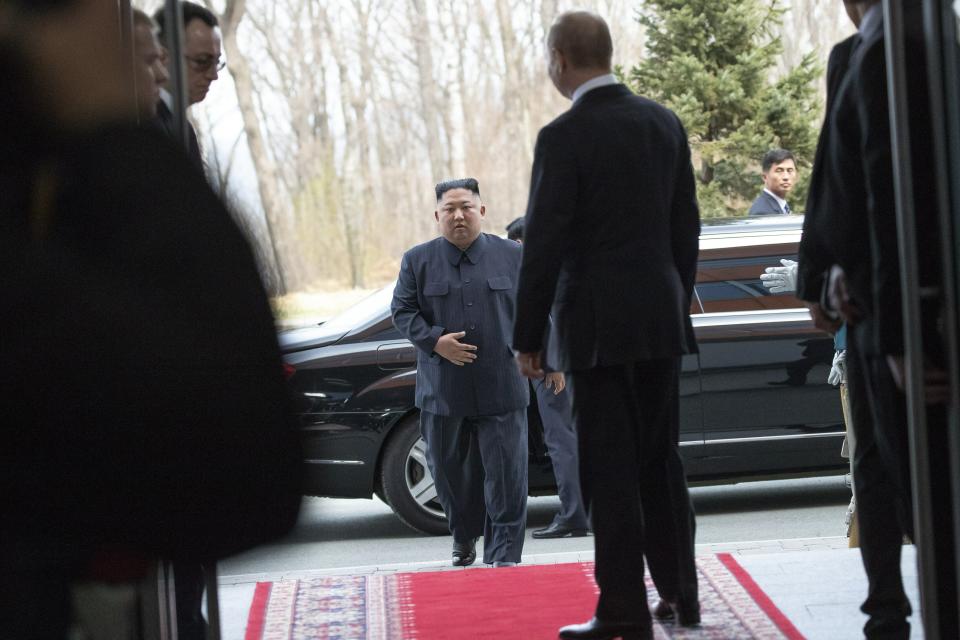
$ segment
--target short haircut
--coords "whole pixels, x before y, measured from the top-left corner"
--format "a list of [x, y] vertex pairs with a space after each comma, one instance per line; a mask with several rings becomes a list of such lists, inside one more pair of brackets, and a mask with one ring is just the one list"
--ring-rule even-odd
[[[189, 1], [185, 1], [181, 3], [183, 19], [183, 26], [186, 27], [193, 19], [199, 19], [212, 29], [220, 25], [218, 19], [209, 9]], [[166, 38], [167, 34], [166, 29], [166, 17], [164, 8], [160, 8], [155, 12], [153, 17], [159, 28], [158, 38], [162, 41]]]
[[611, 69], [613, 48], [612, 39], [607, 23], [597, 14], [585, 11], [569, 11], [560, 15], [549, 31], [547, 43], [549, 47], [557, 49], [564, 54], [572, 67], [592, 69]]
[[480, 193], [478, 182], [475, 178], [465, 178], [446, 181], [439, 183], [435, 186], [436, 199], [438, 203], [442, 198], [445, 192], [455, 189], [466, 189], [474, 193], [479, 197]]
[[506, 229], [507, 233], [507, 238], [511, 240], [523, 241], [525, 229], [525, 217], [518, 217], [507, 225]]
[[141, 26], [145, 26], [152, 32], [156, 33], [159, 27], [155, 21], [146, 13], [139, 9], [133, 8], [132, 13], [133, 27]]
[[787, 160], [791, 160], [796, 164], [795, 156], [789, 151], [784, 149], [774, 149], [767, 152], [762, 159], [762, 172], [767, 173], [773, 165], [777, 165]]

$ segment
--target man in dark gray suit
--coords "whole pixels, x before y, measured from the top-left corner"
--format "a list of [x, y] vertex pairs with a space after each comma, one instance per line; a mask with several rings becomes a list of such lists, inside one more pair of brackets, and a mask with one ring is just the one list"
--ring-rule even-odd
[[413, 248], [404, 253], [391, 307], [395, 326], [418, 348], [415, 404], [420, 410], [421, 434], [427, 445], [427, 460], [453, 536], [453, 565], [466, 566], [474, 562], [476, 538], [484, 536], [484, 563], [507, 567], [520, 562], [526, 522], [527, 466], [528, 451], [526, 409], [529, 402], [528, 384], [516, 369], [510, 344], [521, 255], [520, 244], [480, 232], [485, 210], [475, 178], [444, 182], [436, 186], [437, 207], [435, 214], [442, 236]]
[[796, 163], [793, 155], [790, 151], [783, 149], [773, 149], [766, 153], [761, 161], [762, 177], [764, 187], [761, 193], [753, 203], [748, 213], [749, 216], [770, 215], [783, 215], [792, 213], [786, 199], [796, 182], [797, 172]]
[[547, 358], [553, 367], [571, 373], [582, 488], [593, 523], [596, 553], [596, 579], [601, 592], [593, 620], [560, 629], [561, 638], [652, 638], [651, 614], [645, 605], [644, 556], [666, 608], [683, 625], [696, 625], [700, 618], [694, 554], [694, 519], [676, 439], [680, 355], [697, 351], [688, 311], [695, 281], [700, 224], [690, 152], [685, 131], [675, 113], [634, 94], [611, 74], [612, 42], [607, 24], [599, 16], [584, 11], [561, 14], [548, 36], [550, 78], [561, 94], [573, 100], [572, 108], [539, 131], [534, 158], [514, 338], [519, 366], [528, 377], [542, 377], [543, 335], [552, 306], [553, 324]]
[[[589, 524], [583, 501], [580, 487], [576, 432], [573, 420], [571, 401], [571, 391], [566, 388], [566, 380], [563, 372], [550, 370], [545, 364], [545, 375], [543, 379], [532, 379], [531, 383], [536, 399], [544, 434], [544, 439], [550, 458], [557, 486], [561, 507], [549, 526], [532, 531], [532, 538], [584, 537], [589, 534]], [[507, 226], [508, 239], [522, 243], [525, 229], [524, 217], [516, 219]], [[548, 333], [544, 337], [544, 343], [549, 342], [549, 324]]]

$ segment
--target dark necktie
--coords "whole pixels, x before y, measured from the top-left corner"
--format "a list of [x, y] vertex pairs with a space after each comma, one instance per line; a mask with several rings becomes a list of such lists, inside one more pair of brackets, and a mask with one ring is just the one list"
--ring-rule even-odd
[[784, 203], [784, 209], [783, 207], [784, 214], [788, 214], [787, 215], [791, 214], [791, 210], [789, 205], [788, 203]]

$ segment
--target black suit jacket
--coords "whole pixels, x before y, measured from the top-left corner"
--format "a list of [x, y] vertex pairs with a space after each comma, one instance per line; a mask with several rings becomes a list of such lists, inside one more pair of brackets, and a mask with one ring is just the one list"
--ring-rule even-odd
[[765, 191], [762, 191], [752, 204], [748, 212], [748, 216], [773, 215], [784, 215], [784, 212], [775, 198]]
[[[173, 114], [162, 99], [157, 104], [157, 114], [153, 120], [153, 125], [161, 131], [165, 133], [180, 143], [179, 136], [174, 128]], [[185, 150], [194, 166], [203, 171], [203, 163], [197, 135], [191, 123], [187, 119], [186, 123], [188, 138], [188, 144]]]
[[536, 146], [529, 199], [513, 348], [523, 352], [540, 352], [551, 304], [554, 322], [547, 358], [555, 369], [566, 371], [674, 356], [697, 350], [688, 313], [695, 280], [700, 224], [688, 141], [681, 123], [673, 112], [617, 84], [590, 90], [567, 111], [540, 131]]
[[824, 273], [835, 261], [828, 248], [828, 241], [820, 236], [817, 221], [833, 204], [836, 199], [831, 197], [826, 176], [826, 154], [830, 138], [830, 114], [842, 81], [848, 70], [852, 51], [859, 36], [853, 35], [832, 48], [828, 61], [825, 118], [820, 133], [816, 150], [806, 206], [803, 233], [798, 253], [798, 298], [812, 302], [819, 302], [824, 282]]
[[[848, 74], [842, 83], [832, 114], [828, 174], [830, 192], [838, 194], [838, 208], [816, 224], [819, 236], [831, 238], [833, 254], [846, 272], [853, 295], [866, 315], [863, 324], [870, 341], [861, 345], [870, 354], [903, 354], [902, 296], [890, 121], [882, 13], [878, 13], [879, 19], [861, 23], [861, 42], [852, 55]], [[934, 171], [934, 156], [926, 143], [932, 136], [929, 97], [926, 79], [922, 23], [911, 9], [906, 14], [907, 31], [906, 52], [910, 128], [919, 271], [921, 286], [938, 287], [942, 278], [939, 253], [937, 194], [929, 187], [929, 177]], [[928, 313], [925, 317], [927, 335], [936, 333], [936, 313]]]

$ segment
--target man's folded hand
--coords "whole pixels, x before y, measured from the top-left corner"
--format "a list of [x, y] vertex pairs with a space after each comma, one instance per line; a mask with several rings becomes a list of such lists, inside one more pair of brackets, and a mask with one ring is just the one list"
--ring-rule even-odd
[[470, 363], [477, 359], [476, 350], [476, 346], [460, 342], [461, 338], [465, 337], [465, 332], [461, 332], [444, 334], [439, 339], [434, 348], [434, 352], [454, 364], [460, 366]]

